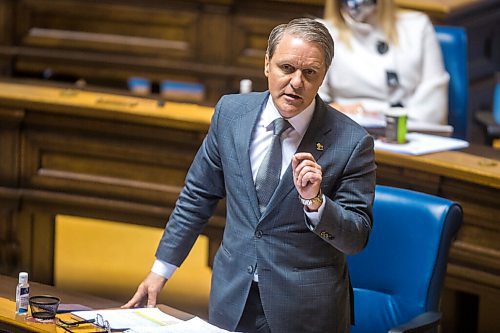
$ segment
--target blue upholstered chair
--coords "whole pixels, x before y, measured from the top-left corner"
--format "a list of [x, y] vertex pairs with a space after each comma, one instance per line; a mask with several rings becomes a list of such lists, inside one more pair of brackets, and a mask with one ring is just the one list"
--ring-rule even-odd
[[467, 54], [467, 38], [465, 29], [461, 27], [443, 26], [435, 26], [438, 40], [441, 46], [445, 67], [450, 76], [449, 89], [449, 104], [448, 123], [454, 127], [453, 137], [468, 140], [468, 125], [469, 121], [468, 106], [468, 77]]
[[377, 185], [374, 206], [374, 223], [372, 232], [366, 248], [358, 254], [347, 258], [354, 292], [355, 324], [352, 328], [352, 333], [406, 332], [408, 328], [420, 328], [424, 330], [412, 330], [411, 332], [425, 332], [430, 328], [437, 327], [441, 316], [439, 312], [439, 301], [445, 275], [449, 249], [462, 221], [462, 209], [458, 204], [443, 198], [408, 190]]

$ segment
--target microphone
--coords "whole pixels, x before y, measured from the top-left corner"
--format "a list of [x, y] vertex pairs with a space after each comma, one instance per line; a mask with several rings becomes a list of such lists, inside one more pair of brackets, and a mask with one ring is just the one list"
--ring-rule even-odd
[[390, 70], [386, 71], [386, 82], [387, 86], [391, 88], [395, 88], [399, 86], [399, 79], [398, 74], [394, 71], [388, 71]]
[[403, 91], [400, 88], [399, 90], [400, 86], [399, 78], [397, 72], [388, 70], [386, 72], [386, 82], [387, 86], [391, 89], [392, 93], [392, 98], [390, 99], [394, 100], [390, 103], [391, 107], [404, 107], [403, 103], [399, 100], [402, 96]]

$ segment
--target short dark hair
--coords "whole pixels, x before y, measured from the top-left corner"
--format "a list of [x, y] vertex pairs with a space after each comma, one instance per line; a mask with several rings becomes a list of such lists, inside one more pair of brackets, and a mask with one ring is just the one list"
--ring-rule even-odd
[[334, 54], [334, 42], [327, 28], [320, 22], [314, 19], [308, 18], [296, 18], [285, 24], [281, 24], [275, 27], [271, 32], [268, 39], [268, 44], [266, 54], [270, 60], [271, 59], [279, 43], [285, 34], [289, 34], [300, 38], [307, 42], [318, 44], [323, 51], [325, 59], [326, 69], [330, 67]]

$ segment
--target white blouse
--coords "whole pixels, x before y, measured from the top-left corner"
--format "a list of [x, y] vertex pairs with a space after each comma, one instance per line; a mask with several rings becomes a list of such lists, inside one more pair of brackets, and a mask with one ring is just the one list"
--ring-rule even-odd
[[[352, 35], [350, 47], [341, 42], [338, 31], [331, 23], [321, 20], [329, 29], [335, 42], [335, 55], [331, 66], [319, 91], [320, 96], [327, 102], [336, 102], [340, 104], [350, 104], [361, 103], [366, 111], [375, 112], [382, 112], [388, 109], [391, 105], [399, 103], [406, 109], [409, 119], [421, 122], [440, 124], [447, 124], [448, 102], [448, 86], [449, 76], [444, 67], [441, 50], [432, 24], [425, 14], [414, 11], [400, 10], [398, 14], [397, 25], [398, 45], [388, 45], [388, 50], [381, 55], [377, 50], [377, 44], [381, 41], [387, 42], [383, 32], [367, 24], [355, 22], [346, 18], [346, 22], [351, 29]], [[390, 87], [387, 81], [388, 72], [397, 73], [399, 85]]]

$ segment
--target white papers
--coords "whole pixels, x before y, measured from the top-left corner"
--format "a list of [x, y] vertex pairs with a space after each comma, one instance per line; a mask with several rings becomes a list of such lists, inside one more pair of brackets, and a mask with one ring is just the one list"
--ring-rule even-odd
[[96, 318], [97, 314], [101, 315], [103, 319], [108, 321], [112, 329], [126, 329], [136, 327], [158, 327], [170, 325], [182, 322], [182, 320], [167, 314], [156, 308], [136, 308], [134, 309], [99, 310], [91, 311], [77, 311], [72, 313], [77, 316], [87, 320]]
[[408, 142], [404, 144], [395, 144], [387, 143], [379, 139], [375, 141], [375, 149], [385, 150], [399, 153], [415, 155], [419, 155], [442, 151], [464, 148], [468, 147], [469, 143], [466, 141], [458, 139], [432, 135], [419, 133], [408, 133], [406, 136]]
[[175, 324], [167, 326], [145, 329], [147, 328], [140, 328], [132, 329], [125, 332], [127, 333], [231, 333], [229, 331], [222, 329], [210, 324], [203, 320], [198, 317], [196, 317], [189, 320]]
[[81, 311], [71, 312], [75, 315], [83, 319], [94, 319], [99, 314], [110, 323], [111, 328], [117, 330], [126, 330], [127, 333], [231, 333], [228, 331], [217, 327], [197, 317], [184, 321], [163, 312], [157, 308], [136, 308], [134, 309], [119, 309], [107, 310]]

